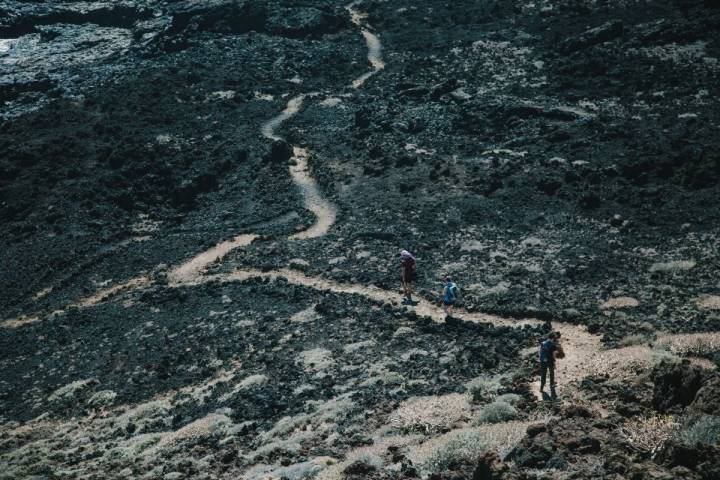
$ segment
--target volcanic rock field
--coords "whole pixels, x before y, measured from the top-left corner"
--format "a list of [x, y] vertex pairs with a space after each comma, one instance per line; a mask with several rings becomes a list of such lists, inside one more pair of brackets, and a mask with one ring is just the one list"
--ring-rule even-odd
[[[0, 479], [301, 480], [305, 479], [542, 480], [720, 480], [720, 27], [718, 0], [164, 0], [66, 1], [6, 0], [0, 3]], [[557, 400], [539, 394], [537, 346], [552, 331], [560, 333], [565, 357], [557, 360]], [[405, 248], [417, 257], [414, 305], [402, 303], [398, 252]], [[446, 317], [437, 302], [446, 275], [461, 288], [454, 316]]]

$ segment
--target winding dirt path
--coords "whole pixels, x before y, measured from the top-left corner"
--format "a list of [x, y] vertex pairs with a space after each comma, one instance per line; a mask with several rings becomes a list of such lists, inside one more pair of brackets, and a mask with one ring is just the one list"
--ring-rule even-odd
[[284, 122], [296, 115], [299, 111], [306, 96], [307, 95], [303, 94], [292, 98], [288, 102], [285, 109], [281, 113], [264, 124], [261, 128], [261, 133], [265, 138], [276, 141], [283, 138], [275, 134], [275, 130]]
[[[341, 283], [320, 277], [313, 277], [292, 269], [282, 269], [266, 272], [254, 269], [241, 269], [229, 274], [203, 275], [208, 266], [223, 259], [230, 251], [247, 246], [259, 237], [255, 234], [243, 233], [230, 240], [222, 242], [175, 267], [168, 274], [169, 287], [191, 286], [211, 281], [230, 282], [247, 280], [251, 278], [284, 279], [291, 283], [316, 290], [345, 294], [357, 294], [377, 302], [397, 304], [400, 295], [371, 286]], [[572, 385], [591, 373], [606, 373], [611, 369], [640, 365], [651, 357], [653, 351], [645, 345], [613, 350], [603, 350], [599, 337], [588, 333], [582, 326], [557, 323], [553, 327], [562, 334], [562, 345], [567, 356], [557, 365], [556, 376], [560, 393], [572, 396]], [[289, 236], [288, 240], [297, 241], [325, 236], [337, 218], [337, 209], [322, 194], [309, 166], [309, 151], [296, 145], [289, 170], [291, 177], [302, 194], [305, 208], [315, 214], [315, 222], [308, 228]], [[368, 61], [372, 69], [351, 82], [354, 89], [360, 88], [371, 77], [385, 68], [380, 39], [369, 30], [365, 22], [366, 15], [356, 9], [359, 0], [347, 6], [353, 24], [360, 28], [368, 49]], [[138, 276], [123, 283], [102, 289], [70, 306], [80, 308], [91, 307], [119, 294], [145, 288], [154, 283], [147, 276]], [[269, 140], [277, 141], [282, 139], [275, 130], [299, 112], [306, 98], [316, 96], [315, 92], [292, 97], [282, 112], [261, 126], [261, 134]], [[491, 323], [497, 326], [520, 327], [526, 325], [538, 325], [544, 322], [532, 319], [517, 320], [459, 310], [459, 317], [466, 321]], [[444, 322], [444, 315], [439, 307], [425, 300], [420, 300], [412, 308], [418, 315], [427, 316], [438, 322]], [[18, 328], [41, 320], [39, 315], [29, 315], [4, 321], [0, 326], [7, 328]], [[674, 336], [665, 335], [663, 340], [672, 343]], [[532, 390], [538, 395], [538, 380]]]
[[290, 173], [295, 183], [301, 191], [304, 201], [304, 207], [315, 215], [316, 219], [313, 225], [308, 229], [295, 233], [288, 238], [291, 240], [301, 240], [315, 238], [324, 236], [335, 222], [337, 217], [337, 213], [336, 209], [330, 202], [325, 199], [320, 190], [316, 181], [311, 174], [310, 168], [308, 164], [309, 154], [307, 150], [299, 147], [294, 147], [294, 151], [293, 162], [290, 167]]
[[359, 88], [371, 77], [385, 68], [385, 64], [382, 58], [382, 45], [378, 37], [367, 28], [364, 21], [367, 15], [359, 11], [355, 8], [361, 1], [357, 0], [348, 5], [346, 8], [350, 14], [351, 20], [353, 24], [359, 27], [364, 38], [368, 49], [367, 59], [373, 69], [354, 80], [352, 84], [355, 89]]
[[[303, 240], [324, 236], [335, 222], [337, 217], [337, 210], [322, 194], [316, 181], [311, 173], [309, 165], [309, 153], [307, 149], [294, 146], [289, 170], [290, 175], [303, 197], [304, 207], [315, 215], [315, 223], [307, 229], [289, 236], [289, 240]], [[291, 98], [282, 113], [267, 122], [262, 126], [261, 131], [265, 138], [276, 141], [283, 139], [275, 133], [275, 129], [298, 113], [306, 96], [314, 96], [314, 93]]]
[[[614, 352], [610, 350], [602, 350], [599, 336], [590, 334], [581, 326], [558, 323], [554, 323], [553, 328], [561, 333], [563, 346], [566, 356], [556, 367], [556, 378], [559, 392], [561, 392], [597, 369], [598, 364], [604, 363], [603, 352]], [[321, 277], [309, 276], [299, 271], [290, 269], [281, 269], [269, 271], [263, 271], [255, 269], [239, 269], [233, 273], [199, 277], [197, 283], [216, 281], [223, 282], [244, 281], [254, 278], [261, 278], [271, 280], [284, 279], [290, 283], [322, 292], [330, 292], [342, 294], [356, 294], [377, 302], [396, 304], [401, 296], [393, 292], [370, 286], [342, 283]], [[496, 326], [518, 328], [524, 326], [539, 326], [545, 322], [535, 319], [512, 319], [481, 313], [472, 313], [457, 308], [456, 316], [463, 320], [478, 323], [490, 323]], [[440, 323], [445, 322], [445, 314], [438, 305], [420, 298], [411, 309], [420, 316], [427, 316]], [[537, 380], [533, 391], [539, 399], [539, 380]]]

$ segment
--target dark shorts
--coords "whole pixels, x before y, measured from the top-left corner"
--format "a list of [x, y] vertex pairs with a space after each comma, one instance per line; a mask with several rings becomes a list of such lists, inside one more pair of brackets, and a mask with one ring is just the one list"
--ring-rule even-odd
[[402, 274], [402, 281], [406, 283], [411, 283], [413, 279], [413, 274], [412, 270], [404, 270]]
[[447, 306], [451, 306], [455, 304], [454, 300], [448, 300], [444, 299], [443, 302], [443, 304]]

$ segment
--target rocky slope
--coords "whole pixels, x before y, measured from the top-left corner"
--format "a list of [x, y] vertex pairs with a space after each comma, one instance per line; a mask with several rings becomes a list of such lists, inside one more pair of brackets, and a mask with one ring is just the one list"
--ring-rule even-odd
[[[414, 1], [247, 0], [88, 2], [10, 2], [0, 6], [0, 256], [0, 309], [0, 478], [503, 478], [713, 479], [720, 476], [718, 382], [720, 315], [718, 200], [720, 193], [720, 5], [713, 1]], [[543, 402], [532, 376], [537, 342], [550, 327], [562, 332], [568, 355], [559, 368], [560, 402]], [[419, 257], [418, 305], [400, 306], [396, 252], [406, 247]], [[446, 274], [454, 276], [462, 290], [459, 318], [447, 322], [433, 302]]]

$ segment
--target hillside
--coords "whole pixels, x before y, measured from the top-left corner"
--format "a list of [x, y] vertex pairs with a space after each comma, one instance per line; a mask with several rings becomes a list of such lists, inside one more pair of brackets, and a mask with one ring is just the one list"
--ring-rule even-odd
[[[720, 209], [720, 3], [710, 0], [409, 1], [235, 0], [40, 2], [9, 0], [0, 7], [0, 366], [0, 478], [325, 479], [720, 479], [720, 308]], [[559, 331], [566, 356], [557, 362], [558, 400], [542, 398], [535, 369], [539, 340]], [[413, 251], [418, 265], [414, 305], [402, 303], [398, 251]], [[461, 292], [455, 316], [446, 318], [437, 302], [444, 276], [452, 276]]]

